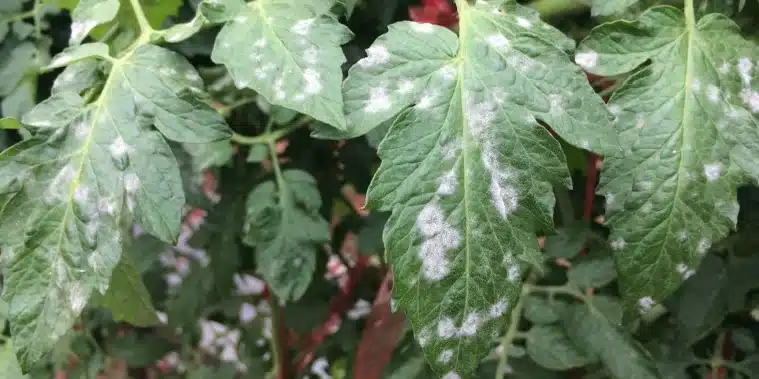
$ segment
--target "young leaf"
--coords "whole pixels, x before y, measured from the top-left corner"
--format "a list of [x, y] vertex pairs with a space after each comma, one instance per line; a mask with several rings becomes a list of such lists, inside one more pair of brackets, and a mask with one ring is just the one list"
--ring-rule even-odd
[[102, 73], [100, 69], [100, 62], [94, 58], [74, 63], [66, 67], [62, 73], [56, 77], [51, 90], [53, 94], [61, 92], [71, 92], [80, 94], [86, 90], [95, 87], [98, 83], [102, 81]]
[[592, 0], [591, 12], [593, 16], [607, 16], [611, 15], [618, 14], [626, 10], [633, 5], [639, 2], [641, 0]]
[[525, 300], [524, 313], [524, 317], [528, 320], [536, 324], [551, 324], [557, 322], [560, 318], [566, 306], [564, 302], [555, 300], [551, 300], [541, 297], [531, 295]]
[[343, 88], [351, 133], [362, 134], [399, 113], [378, 151], [382, 163], [367, 192], [371, 208], [393, 211], [384, 232], [384, 242], [393, 268], [395, 297], [411, 322], [433, 368], [450, 378], [468, 376], [489, 349], [492, 334], [499, 330], [504, 315], [517, 298], [521, 282], [518, 258], [539, 256], [535, 234], [538, 229], [552, 227], [553, 196], [552, 185], [567, 186], [570, 180], [560, 145], [536, 119], [542, 119], [573, 143], [599, 151], [612, 151], [616, 145], [615, 136], [607, 132], [611, 119], [579, 68], [573, 65], [564, 51], [572, 48], [573, 42], [541, 20], [535, 12], [506, 0], [495, 7], [480, 1], [475, 7], [460, 1], [460, 38], [444, 27], [410, 22], [397, 22], [367, 50], [369, 55], [352, 67]]
[[103, 305], [110, 310], [114, 321], [124, 321], [134, 325], [145, 327], [154, 325], [159, 322], [156, 311], [153, 307], [150, 295], [130, 255], [128, 254], [123, 254], [120, 262], [114, 269], [109, 287], [105, 295], [102, 300]]
[[[738, 212], [735, 190], [741, 171], [731, 162], [730, 149], [737, 144], [759, 146], [754, 113], [759, 112], [759, 94], [751, 88], [756, 47], [742, 38], [736, 24], [723, 15], [709, 14], [696, 22], [691, 8], [684, 13], [676, 8], [664, 6], [648, 9], [636, 22], [618, 21], [595, 28], [578, 50], [576, 61], [592, 73], [607, 76], [635, 71], [610, 100], [609, 108], [616, 116], [616, 125], [626, 150], [606, 157], [600, 191], [607, 196], [607, 222], [612, 227], [611, 244], [615, 251], [621, 289], [628, 309], [638, 308], [642, 313], [670, 294], [692, 273], [713, 242], [725, 236], [735, 224]], [[741, 160], [733, 159], [750, 174], [757, 161], [750, 156]]]
[[585, 352], [574, 345], [572, 341], [568, 338], [561, 326], [549, 325], [539, 325], [530, 329], [527, 335], [527, 352], [532, 360], [544, 367], [554, 370], [567, 370], [573, 368], [580, 367], [597, 362], [598, 358], [596, 355]]
[[616, 272], [614, 268], [614, 260], [610, 257], [602, 257], [600, 258], [583, 260], [572, 266], [568, 273], [568, 280], [572, 283], [582, 288], [597, 288], [605, 286], [616, 278]]
[[82, 42], [92, 29], [98, 25], [106, 23], [114, 19], [119, 11], [120, 4], [119, 0], [80, 0], [76, 7], [72, 13], [72, 18], [71, 31], [69, 41], [69, 45], [77, 45]]
[[327, 222], [320, 216], [321, 198], [313, 177], [304, 171], [296, 170], [288, 170], [281, 174], [277, 172], [277, 181], [267, 181], [257, 186], [248, 196], [244, 242], [256, 248], [256, 259], [259, 271], [277, 296], [283, 300], [297, 300], [302, 296], [308, 287], [314, 272], [319, 245], [331, 241]]
[[619, 378], [654, 379], [661, 378], [649, 356], [623, 331], [609, 321], [605, 316], [592, 307], [580, 304], [572, 304], [567, 311], [563, 320], [566, 333], [576, 346], [583, 348], [589, 354], [597, 355], [610, 372], [612, 377]]
[[105, 43], [99, 42], [93, 42], [66, 48], [60, 53], [55, 56], [48, 66], [45, 67], [46, 70], [50, 70], [68, 65], [83, 60], [94, 57], [110, 59], [109, 48]]
[[346, 61], [340, 46], [352, 39], [352, 33], [331, 15], [322, 13], [311, 3], [293, 0], [258, 0], [240, 9], [233, 21], [227, 23], [219, 33], [212, 54], [212, 60], [227, 67], [238, 87], [249, 87], [264, 96], [270, 103], [290, 108], [341, 129], [346, 128], [343, 112], [343, 101], [341, 93], [342, 73], [341, 65]]
[[173, 241], [179, 230], [184, 197], [177, 162], [163, 136], [148, 128], [153, 123], [166, 137], [184, 142], [208, 142], [228, 138], [231, 134], [220, 115], [209, 106], [190, 96], [187, 88], [201, 87], [202, 81], [188, 61], [177, 54], [153, 45], [143, 45], [115, 63], [98, 99], [89, 105], [75, 93], [60, 92], [41, 103], [21, 120], [36, 136], [11, 147], [0, 155], [0, 232], [3, 236], [2, 246], [7, 272], [3, 296], [9, 302], [9, 317], [21, 366], [28, 370], [68, 330], [94, 290], [104, 293], [108, 287], [111, 275], [121, 256], [121, 221], [128, 213], [146, 231], [168, 242]]

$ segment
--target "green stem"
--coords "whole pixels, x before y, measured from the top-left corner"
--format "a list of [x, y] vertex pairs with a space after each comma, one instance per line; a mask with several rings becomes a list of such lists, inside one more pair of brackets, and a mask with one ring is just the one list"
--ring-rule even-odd
[[251, 103], [255, 101], [256, 99], [252, 97], [247, 98], [243, 98], [236, 101], [228, 105], [226, 105], [218, 109], [218, 111], [221, 115], [226, 117], [232, 111], [237, 108]]
[[579, 0], [536, 0], [528, 5], [539, 12], [542, 18], [551, 18], [559, 15], [581, 11], [585, 9], [589, 6], [585, 1]]
[[38, 41], [42, 36], [41, 26], [40, 19], [41, 21], [41, 16], [39, 11], [41, 6], [43, 5], [43, 1], [41, 0], [35, 0], [35, 4], [32, 10], [34, 17], [35, 36]]
[[684, 7], [684, 11], [686, 20], [686, 24], [689, 30], [694, 30], [696, 22], [695, 21], [695, 17], [694, 4], [693, 0], [685, 0]]
[[[282, 367], [283, 363], [281, 353], [281, 345], [283, 341], [280, 340], [281, 335], [280, 334], [281, 312], [278, 298], [272, 294], [270, 301], [271, 315], [272, 322], [271, 329], [271, 335], [272, 363], [275, 374], [274, 378], [278, 379], [283, 376]], [[274, 165], [278, 168], [278, 162]], [[276, 162], [275, 158], [274, 162]]]
[[528, 284], [523, 285], [528, 287], [528, 291], [533, 292], [540, 292], [545, 293], [551, 296], [558, 294], [568, 295], [582, 300], [587, 302], [587, 295], [580, 292], [567, 286], [536, 286]]
[[270, 131], [273, 123], [271, 119], [267, 125], [265, 133], [261, 135], [252, 137], [253, 136], [245, 136], [237, 133], [233, 134], [231, 140], [239, 144], [246, 145], [266, 144], [267, 145], [271, 142], [275, 142], [291, 133], [295, 130], [311, 122], [311, 118], [305, 116], [298, 121], [281, 129]]
[[130, 0], [130, 2], [138, 22], [139, 28], [140, 26], [141, 35], [150, 35], [153, 31], [153, 29], [149, 23], [140, 3], [139, 0]]
[[522, 288], [519, 298], [514, 308], [512, 309], [508, 329], [502, 340], [502, 344], [503, 350], [496, 371], [495, 379], [502, 379], [506, 372], [506, 368], [508, 360], [508, 348], [517, 336], [525, 336], [518, 329], [525, 301], [530, 292], [532, 285], [528, 283], [525, 283]]

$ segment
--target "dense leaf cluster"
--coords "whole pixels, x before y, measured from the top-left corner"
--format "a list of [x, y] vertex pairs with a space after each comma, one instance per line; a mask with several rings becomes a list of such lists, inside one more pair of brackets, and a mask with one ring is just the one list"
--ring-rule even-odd
[[560, 378], [575, 375], [599, 378], [757, 378], [759, 244], [751, 231], [757, 226], [759, 159], [759, 2], [740, 0], [535, 0], [425, 0], [420, 3], [398, 0], [11, 0], [0, 3], [0, 265], [3, 277], [0, 325], [7, 326], [0, 349], [0, 370], [13, 378], [82, 377], [148, 377], [157, 371], [173, 377], [216, 377], [497, 378], [505, 377]]

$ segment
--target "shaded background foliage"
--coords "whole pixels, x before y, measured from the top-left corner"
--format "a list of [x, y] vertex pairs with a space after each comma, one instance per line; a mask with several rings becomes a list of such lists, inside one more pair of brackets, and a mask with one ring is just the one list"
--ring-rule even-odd
[[[173, 247], [137, 230], [128, 248], [162, 318], [160, 326], [141, 328], [121, 323], [94, 302], [87, 307], [78, 324], [60, 342], [44, 367], [27, 375], [31, 378], [199, 378], [268, 377], [279, 364], [279, 378], [434, 378], [401, 313], [392, 313], [389, 292], [393, 282], [383, 257], [382, 230], [387, 214], [362, 210], [365, 191], [378, 164], [375, 151], [387, 125], [361, 138], [338, 142], [311, 138], [306, 128], [296, 130], [278, 143], [282, 166], [309, 172], [316, 180], [322, 203], [318, 213], [330, 222], [331, 242], [316, 250], [316, 269], [302, 298], [282, 305], [272, 302], [266, 286], [257, 276], [253, 249], [242, 243], [247, 193], [271, 176], [269, 158], [255, 147], [221, 144], [171, 146], [181, 165], [188, 205], [179, 242]], [[622, 378], [651, 364], [666, 378], [759, 378], [759, 326], [759, 238], [754, 231], [759, 224], [759, 189], [747, 186], [739, 191], [740, 210], [738, 231], [716, 246], [695, 275], [656, 311], [631, 325], [622, 326], [622, 314], [603, 223], [603, 201], [592, 194], [600, 164], [595, 157], [563, 142], [575, 185], [571, 191], [558, 191], [557, 234], [539, 237], [546, 257], [543, 276], [528, 288], [505, 348], [500, 337], [493, 339], [493, 350], [477, 372], [480, 378], [506, 377], [551, 378]], [[0, 5], [0, 20], [14, 20], [0, 29], [5, 38], [0, 47], [0, 90], [3, 117], [18, 117], [49, 96], [59, 70], [40, 72], [52, 56], [68, 46], [73, 0], [27, 2], [11, 0]], [[189, 58], [205, 80], [214, 102], [236, 132], [253, 136], [264, 132], [266, 119], [273, 114], [283, 125], [296, 122], [297, 114], [268, 105], [249, 90], [236, 90], [224, 68], [214, 65], [209, 56], [220, 26], [207, 28], [184, 42], [166, 46]], [[347, 57], [345, 70], [365, 55], [364, 50], [395, 21], [411, 18], [456, 28], [452, 5], [442, 1], [380, 0], [342, 0], [355, 9], [345, 23], [356, 35], [343, 49]], [[579, 42], [597, 23], [620, 17], [592, 14], [586, 1], [548, 0], [532, 3], [547, 20]], [[165, 27], [193, 19], [198, 0], [143, 0], [152, 22]], [[738, 12], [738, 2], [708, 0], [698, 11], [717, 11], [733, 16], [754, 39], [759, 38], [759, 3], [750, 1]], [[4, 149], [23, 138], [18, 130], [0, 131], [0, 148]], [[8, 372], [15, 359], [8, 343], [0, 351], [0, 372]], [[632, 16], [661, 1], [642, 0], [622, 16]], [[15, 23], [23, 12], [40, 15], [40, 35], [28, 18]], [[610, 86], [603, 78], [588, 76], [600, 93]], [[128, 36], [130, 21], [122, 19], [120, 25]], [[625, 329], [635, 337], [634, 342], [616, 329]]]

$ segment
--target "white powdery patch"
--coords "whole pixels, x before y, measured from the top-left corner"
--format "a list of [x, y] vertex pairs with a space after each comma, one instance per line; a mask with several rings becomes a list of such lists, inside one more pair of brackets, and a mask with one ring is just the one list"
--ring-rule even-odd
[[532, 22], [531, 22], [528, 20], [521, 17], [516, 17], [517, 23], [521, 26], [528, 29], [532, 27]]
[[141, 184], [139, 178], [136, 174], [132, 173], [129, 173], [125, 175], [124, 180], [124, 186], [128, 194], [134, 194], [139, 188]]
[[607, 207], [608, 207], [614, 204], [615, 196], [613, 193], [609, 192], [607, 192], [605, 196], [606, 200], [605, 203]]
[[731, 67], [729, 63], [725, 62], [723, 62], [719, 69], [719, 71], [723, 74], [727, 74], [730, 70]]
[[312, 65], [316, 65], [318, 62], [318, 50], [315, 48], [308, 48], [303, 54], [303, 58], [305, 62]]
[[305, 82], [305, 86], [304, 91], [308, 94], [317, 94], [321, 92], [323, 87], [320, 78], [320, 73], [314, 70], [309, 68], [304, 71], [303, 76]]
[[429, 23], [424, 23], [412, 22], [411, 25], [412, 29], [416, 32], [423, 33], [431, 33], [434, 29], [434, 25]]
[[256, 69], [254, 74], [258, 79], [262, 80], [268, 77], [269, 73], [269, 71], [273, 70], [276, 66], [272, 63], [268, 63], [266, 64], [261, 66]]
[[504, 298], [493, 305], [490, 309], [488, 315], [491, 318], [497, 318], [505, 314], [508, 309], [508, 299]]
[[753, 91], [748, 88], [744, 88], [741, 92], [741, 97], [745, 105], [750, 108], [751, 112], [755, 113], [759, 113], [759, 93]]
[[440, 184], [437, 190], [438, 194], [443, 196], [450, 195], [454, 194], [458, 185], [456, 173], [453, 169], [443, 176]]
[[707, 86], [707, 92], [706, 90], [708, 100], [713, 103], [717, 103], [721, 100], [721, 96], [719, 88], [711, 84]]
[[424, 347], [429, 341], [432, 336], [430, 335], [432, 334], [429, 328], [426, 328], [419, 332], [418, 336], [417, 334], [417, 339], [420, 345], [420, 346]]
[[711, 163], [709, 164], [705, 164], [703, 169], [704, 175], [708, 182], [713, 182], [719, 179], [721, 174], [721, 163]]
[[440, 353], [438, 360], [439, 363], [446, 364], [450, 361], [453, 356], [453, 350], [449, 349], [446, 349]]
[[638, 302], [639, 309], [640, 313], [645, 313], [649, 311], [650, 309], [656, 305], [656, 302], [650, 296], [646, 296], [644, 297], [639, 299]]
[[678, 233], [678, 239], [680, 242], [684, 242], [687, 240], [688, 236], [688, 232], [684, 230]]
[[415, 85], [411, 80], [407, 79], [403, 79], [398, 82], [398, 87], [397, 91], [402, 94], [406, 94], [411, 92], [413, 89]]
[[85, 306], [87, 302], [88, 293], [83, 287], [82, 285], [76, 282], [67, 283], [65, 290], [67, 295], [67, 299], [73, 313], [78, 314], [82, 311]]
[[172, 77], [178, 74], [178, 72], [173, 68], [165, 67], [160, 69], [160, 73], [164, 76]]
[[233, 274], [233, 280], [235, 284], [237, 294], [244, 295], [258, 295], [264, 292], [265, 287], [265, 283], [261, 280], [250, 275], [246, 274]]
[[752, 79], [753, 62], [747, 57], [743, 57], [738, 60], [737, 67], [738, 72], [742, 79], [743, 83], [745, 87], [750, 87]]
[[449, 372], [444, 376], [440, 379], [461, 379], [461, 378], [456, 372], [450, 371], [452, 372]]
[[418, 255], [422, 262], [422, 268], [424, 277], [430, 281], [437, 281], [441, 280], [447, 276], [450, 270], [449, 263], [445, 254], [447, 250], [456, 248], [460, 246], [461, 240], [458, 232], [448, 223], [445, 220], [442, 209], [435, 203], [428, 203], [422, 210], [417, 218], [417, 226], [423, 236], [423, 240]]
[[296, 34], [304, 36], [308, 35], [313, 24], [316, 18], [312, 18], [310, 19], [305, 19], [297, 21], [291, 28], [291, 31]]
[[425, 93], [419, 101], [416, 107], [420, 109], [429, 109], [434, 103], [438, 95], [434, 92], [427, 92], [429, 93]]
[[697, 92], [701, 90], [701, 85], [702, 87], [701, 81], [698, 79], [694, 79], [692, 83], [691, 84], [691, 89], [695, 92]]
[[470, 312], [466, 317], [459, 331], [458, 335], [460, 336], [469, 337], [474, 336], [477, 332], [481, 324], [482, 320], [481, 315], [477, 312]]
[[636, 119], [636, 128], [638, 129], [642, 129], [644, 126], [645, 128], [645, 115], [643, 114], [639, 114]]
[[447, 65], [440, 69], [439, 73], [442, 78], [447, 81], [452, 81], [456, 78], [457, 74], [457, 69], [455, 66], [451, 65]]
[[234, 18], [234, 22], [239, 23], [244, 23], [248, 21], [248, 17], [245, 15], [240, 15]]
[[268, 43], [266, 39], [264, 38], [260, 38], [254, 42], [254, 46], [258, 48], [262, 48], [266, 47]]
[[113, 215], [116, 213], [116, 209], [117, 205], [115, 201], [113, 199], [107, 198], [103, 198], [99, 200], [98, 205], [98, 209], [100, 213], [104, 214]]
[[364, 109], [368, 113], [376, 113], [390, 109], [391, 105], [391, 102], [387, 93], [387, 89], [384, 87], [379, 87], [377, 88], [371, 88], [370, 90], [369, 99]]
[[696, 272], [683, 263], [679, 263], [676, 267], [677, 272], [682, 275], [684, 281], [685, 280], [686, 280]]
[[496, 117], [495, 110], [495, 103], [491, 102], [484, 102], [476, 104], [471, 103], [471, 101], [467, 101], [465, 108], [467, 116], [467, 122], [471, 135], [477, 139], [486, 140], [488, 136], [483, 136], [483, 133], [489, 129]]
[[587, 69], [591, 69], [597, 66], [598, 55], [596, 51], [589, 51], [587, 52], [583, 52], [576, 54], [575, 58], [575, 62], [580, 66]]
[[371, 46], [366, 50], [368, 55], [357, 62], [361, 67], [370, 67], [383, 64], [388, 62], [390, 58], [389, 52], [385, 46], [380, 44], [376, 44]]
[[625, 248], [627, 244], [625, 240], [622, 238], [618, 238], [614, 240], [610, 244], [613, 250], [621, 250]]
[[109, 146], [109, 150], [111, 154], [114, 159], [119, 159], [121, 158], [130, 151], [130, 148], [125, 142], [121, 136], [118, 136]]
[[706, 238], [702, 238], [699, 242], [696, 249], [696, 253], [700, 255], [705, 255], [708, 251], [711, 246], [711, 242], [707, 239]]
[[59, 200], [66, 194], [69, 189], [69, 186], [76, 175], [75, 169], [69, 164], [66, 164], [56, 175], [51, 182], [43, 200], [47, 204], [52, 204]]
[[619, 116], [621, 112], [621, 108], [620, 106], [616, 104], [611, 104], [613, 105], [608, 105], [608, 107], [607, 108], [610, 113], [615, 116]]
[[503, 265], [508, 269], [507, 277], [508, 281], [514, 283], [520, 280], [520, 269], [518, 264], [514, 257], [514, 256], [507, 254], [503, 256]]
[[455, 325], [452, 319], [448, 317], [443, 317], [438, 321], [437, 328], [437, 333], [438, 337], [445, 339], [453, 338], [457, 334], [458, 330]]
[[70, 41], [79, 41], [83, 39], [89, 32], [93, 28], [98, 24], [94, 21], [88, 20], [83, 22], [75, 22], [71, 24], [71, 28]]
[[506, 37], [502, 34], [495, 34], [487, 37], [486, 41], [491, 47], [497, 50], [504, 50], [509, 49], [510, 43]]
[[461, 141], [456, 139], [449, 142], [442, 147], [441, 151], [445, 160], [450, 160], [456, 158], [457, 153], [462, 147]]
[[79, 184], [75, 189], [73, 197], [76, 202], [85, 206], [89, 199], [89, 190], [87, 186], [83, 184]]

